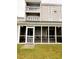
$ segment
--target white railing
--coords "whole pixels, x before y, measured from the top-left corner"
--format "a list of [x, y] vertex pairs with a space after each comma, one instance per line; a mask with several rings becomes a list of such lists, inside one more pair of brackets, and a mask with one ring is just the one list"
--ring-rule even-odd
[[27, 16], [26, 20], [31, 21], [39, 21], [40, 20], [40, 16]]
[[34, 6], [26, 6], [26, 11], [40, 11], [40, 7]]

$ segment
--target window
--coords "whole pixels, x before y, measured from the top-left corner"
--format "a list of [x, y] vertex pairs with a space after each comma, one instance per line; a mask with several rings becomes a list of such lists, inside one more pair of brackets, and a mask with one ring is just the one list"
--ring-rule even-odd
[[56, 27], [56, 31], [57, 37], [57, 42], [61, 43], [62, 41], [62, 32], [61, 27]]
[[47, 43], [48, 41], [48, 27], [42, 27], [42, 41], [43, 43]]
[[20, 29], [20, 38], [19, 42], [22, 43], [26, 42], [25, 41], [25, 36], [26, 30], [26, 26], [21, 26]]
[[41, 27], [37, 26], [39, 27], [35, 27], [35, 41], [36, 43], [40, 43], [41, 41]]
[[55, 42], [55, 27], [49, 27], [49, 41], [50, 43]]
[[28, 34], [27, 35], [29, 36], [33, 36], [33, 28], [28, 28], [28, 32], [27, 30]]

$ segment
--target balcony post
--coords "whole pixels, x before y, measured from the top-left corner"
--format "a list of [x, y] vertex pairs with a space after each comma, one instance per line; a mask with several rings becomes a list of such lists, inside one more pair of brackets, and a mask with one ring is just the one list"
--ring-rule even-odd
[[42, 25], [41, 27], [41, 44], [42, 42]]
[[48, 44], [50, 42], [49, 39], [49, 25], [48, 28]]
[[19, 44], [20, 36], [20, 26], [18, 24], [17, 29], [17, 41]]
[[56, 25], [55, 27], [55, 43], [57, 43], [57, 38], [56, 29]]

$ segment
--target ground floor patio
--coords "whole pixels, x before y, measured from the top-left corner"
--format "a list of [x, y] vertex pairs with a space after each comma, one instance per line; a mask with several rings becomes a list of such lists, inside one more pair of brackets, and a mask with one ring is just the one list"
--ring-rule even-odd
[[18, 40], [17, 38], [19, 44], [20, 43], [24, 43], [22, 44], [31, 43], [35, 44], [33, 43], [38, 44], [42, 44], [46, 43], [47, 44], [58, 43], [62, 43], [62, 28], [61, 23], [53, 23], [53, 25], [50, 21], [49, 25], [47, 22], [45, 25], [42, 23], [41, 24], [37, 23], [33, 24], [35, 23], [31, 23], [21, 24], [23, 23], [18, 24], [17, 28], [18, 32], [17, 30], [18, 34], [17, 32], [18, 37], [17, 35]]

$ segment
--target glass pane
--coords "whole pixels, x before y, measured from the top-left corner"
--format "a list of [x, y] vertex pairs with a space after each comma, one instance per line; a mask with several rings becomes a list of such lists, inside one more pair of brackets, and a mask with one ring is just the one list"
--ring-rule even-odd
[[57, 42], [62, 43], [62, 37], [57, 37]]
[[47, 43], [48, 41], [48, 36], [43, 35], [42, 38], [42, 42]]
[[42, 27], [42, 42], [47, 43], [48, 41], [48, 27]]
[[58, 35], [62, 35], [62, 32], [61, 27], [56, 27], [56, 34]]
[[57, 42], [61, 43], [62, 41], [62, 31], [61, 27], [56, 27], [56, 31], [57, 37]]
[[33, 37], [27, 37], [27, 42], [32, 43], [33, 41]]
[[26, 26], [21, 26], [20, 29], [20, 38], [19, 42], [22, 43], [26, 42], [25, 41], [25, 36], [26, 30]]
[[35, 35], [41, 35], [41, 27], [35, 27]]
[[25, 36], [20, 36], [20, 40], [19, 41], [20, 43], [24, 43], [25, 41]]
[[28, 34], [26, 35], [33, 36], [33, 28], [28, 28]]
[[41, 36], [35, 36], [35, 43], [40, 43], [41, 41]]
[[50, 43], [55, 42], [55, 36], [53, 35], [51, 36], [49, 36], [49, 40], [51, 41], [49, 41]]
[[26, 31], [26, 26], [21, 26], [20, 29], [20, 35], [25, 35]]
[[49, 27], [49, 39], [50, 41], [49, 40], [50, 43], [55, 42], [55, 27]]
[[35, 27], [35, 43], [40, 43], [41, 41], [41, 27]]

